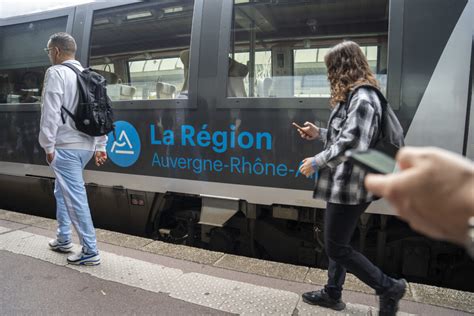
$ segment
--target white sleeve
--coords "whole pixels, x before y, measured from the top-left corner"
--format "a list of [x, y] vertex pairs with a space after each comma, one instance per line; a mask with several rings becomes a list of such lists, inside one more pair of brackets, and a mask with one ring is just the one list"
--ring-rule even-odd
[[64, 84], [63, 80], [55, 69], [49, 68], [45, 75], [43, 94], [43, 100], [40, 124], [39, 142], [41, 146], [47, 154], [54, 152], [57, 130], [61, 123], [61, 107], [63, 103], [64, 92], [63, 90]]
[[103, 136], [96, 137], [96, 145], [95, 150], [97, 151], [101, 151], [105, 152], [106, 150], [106, 146], [108, 139], [107, 135], [103, 135]]

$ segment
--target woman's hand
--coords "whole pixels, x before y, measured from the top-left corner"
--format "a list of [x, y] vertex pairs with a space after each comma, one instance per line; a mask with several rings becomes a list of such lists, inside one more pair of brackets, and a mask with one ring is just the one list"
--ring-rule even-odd
[[310, 122], [306, 121], [303, 127], [300, 127], [294, 124], [292, 125], [296, 126], [299, 133], [302, 138], [308, 140], [313, 140], [319, 138], [320, 134], [320, 130], [317, 126]]
[[310, 177], [315, 171], [313, 168], [313, 166], [312, 161], [314, 157], [308, 157], [303, 160], [302, 163], [299, 168], [299, 172], [307, 177]]

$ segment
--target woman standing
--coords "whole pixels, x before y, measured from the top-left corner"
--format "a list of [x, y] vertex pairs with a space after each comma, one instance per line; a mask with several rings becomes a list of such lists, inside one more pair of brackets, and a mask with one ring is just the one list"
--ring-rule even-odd
[[300, 132], [301, 137], [308, 140], [319, 139], [324, 142], [324, 150], [315, 156], [304, 159], [299, 169], [302, 174], [309, 176], [318, 170], [317, 180], [313, 197], [327, 201], [324, 232], [326, 252], [329, 258], [328, 279], [326, 286], [319, 291], [303, 293], [303, 300], [307, 303], [326, 307], [340, 311], [346, 307], [341, 298], [346, 272], [348, 270], [376, 291], [380, 301], [380, 315], [395, 315], [398, 308], [398, 303], [405, 293], [406, 285], [405, 279], [395, 280], [385, 274], [364, 256], [349, 245], [359, 217], [375, 198], [364, 188], [364, 178], [367, 173], [350, 162], [343, 161], [344, 153], [348, 149], [366, 150], [377, 137], [380, 126], [380, 120], [382, 112], [381, 104], [376, 92], [369, 88], [360, 88], [355, 91], [349, 104], [345, 104], [349, 94], [359, 85], [379, 86], [360, 47], [352, 41], [345, 41], [330, 49], [325, 58], [331, 92], [331, 105], [333, 109], [330, 116], [327, 129], [319, 128], [312, 123], [306, 122]]

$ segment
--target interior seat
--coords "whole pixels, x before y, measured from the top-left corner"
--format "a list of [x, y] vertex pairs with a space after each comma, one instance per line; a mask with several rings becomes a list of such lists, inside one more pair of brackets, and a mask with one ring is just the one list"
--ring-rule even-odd
[[162, 82], [157, 82], [156, 87], [157, 98], [160, 99], [170, 99], [174, 98], [177, 90], [176, 86], [174, 85]]
[[228, 83], [227, 88], [227, 97], [247, 97], [247, 93], [245, 89], [244, 79], [248, 74], [248, 67], [245, 65], [236, 61], [229, 57]]

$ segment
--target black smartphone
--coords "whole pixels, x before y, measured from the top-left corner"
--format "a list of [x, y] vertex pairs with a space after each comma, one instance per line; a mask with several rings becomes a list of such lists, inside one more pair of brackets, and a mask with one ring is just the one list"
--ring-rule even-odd
[[297, 129], [303, 133], [308, 136], [311, 136], [305, 132], [301, 126], [294, 122], [293, 121], [292, 125], [297, 128]]
[[292, 125], [299, 129], [303, 129], [303, 127], [302, 127], [296, 123], [294, 122], [292, 122]]
[[396, 161], [389, 156], [379, 151], [372, 149], [370, 149], [365, 151], [349, 150], [345, 152], [345, 156], [352, 162], [363, 169], [373, 173], [386, 174], [394, 172], [396, 168]]

